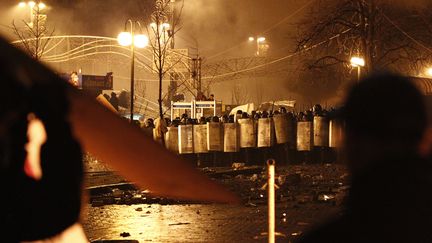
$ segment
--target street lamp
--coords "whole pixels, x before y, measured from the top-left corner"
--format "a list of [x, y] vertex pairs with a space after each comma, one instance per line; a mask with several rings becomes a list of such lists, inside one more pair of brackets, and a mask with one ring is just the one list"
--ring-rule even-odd
[[351, 66], [356, 67], [357, 67], [357, 75], [358, 81], [360, 81], [361, 73], [361, 67], [363, 67], [365, 66], [365, 62], [363, 58], [357, 56], [353, 56], [355, 57], [352, 57], [350, 61], [351, 65]]
[[256, 48], [257, 48], [256, 52], [256, 56], [259, 56], [260, 54], [260, 44], [265, 42], [266, 38], [264, 37], [259, 37], [253, 38], [255, 37], [250, 37], [248, 38], [249, 42], [257, 41], [256, 42]]
[[170, 31], [171, 26], [170, 24], [165, 22], [159, 23], [158, 24], [154, 22], [150, 24], [150, 26], [153, 32], [156, 36], [155, 39], [164, 41], [161, 44], [165, 45], [167, 41], [166, 38], [167, 40], [166, 34], [168, 33], [168, 38], [171, 35], [167, 32]]
[[432, 77], [432, 67], [431, 67], [426, 70], [426, 74], [431, 77]]
[[[42, 10], [46, 8], [47, 7], [46, 4], [41, 1], [26, 1], [28, 2], [23, 1], [18, 4], [18, 5], [20, 8], [24, 8], [28, 6], [30, 11], [30, 21], [29, 26], [32, 27], [33, 27], [34, 23], [35, 13], [36, 11], [36, 17], [39, 18], [40, 12]], [[39, 22], [39, 19], [38, 20]]]
[[[147, 46], [149, 42], [148, 37], [142, 34], [135, 34], [135, 29], [137, 25], [141, 30], [141, 24], [137, 21], [133, 21], [130, 19], [128, 19], [125, 24], [125, 31], [120, 33], [117, 38], [118, 42], [121, 46], [130, 46], [131, 48], [131, 96], [130, 119], [133, 123], [133, 117], [134, 95], [134, 72], [135, 52], [135, 47], [139, 48], [143, 48]], [[130, 25], [130, 32], [126, 32], [128, 22]]]

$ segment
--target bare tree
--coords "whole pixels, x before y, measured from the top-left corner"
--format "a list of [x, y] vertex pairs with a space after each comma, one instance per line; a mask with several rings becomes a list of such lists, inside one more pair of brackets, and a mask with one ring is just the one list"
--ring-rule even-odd
[[47, 16], [42, 13], [43, 7], [39, 3], [41, 2], [37, 0], [34, 6], [29, 6], [31, 10], [30, 22], [23, 20], [24, 27], [18, 27], [13, 20], [12, 24], [12, 28], [14, 33], [20, 41], [16, 42], [32, 57], [37, 60], [40, 60], [44, 53], [46, 48], [49, 43], [54, 32], [54, 30], [49, 30], [46, 25], [46, 20]]
[[[369, 72], [375, 69], [385, 68], [405, 72], [418, 71], [430, 57], [430, 34], [427, 29], [424, 19], [420, 18], [419, 10], [397, 8], [388, 1], [362, 0], [340, 0], [333, 3], [326, 1], [318, 1], [312, 10], [307, 24], [301, 24], [297, 51], [309, 50], [305, 58], [312, 61], [308, 63], [309, 68], [323, 68], [339, 64], [343, 64], [341, 68], [348, 65], [350, 57], [360, 55], [365, 61], [364, 71]], [[423, 10], [422, 14], [430, 17], [429, 13]]]
[[[150, 25], [146, 25], [147, 31], [150, 40], [149, 43], [153, 57], [153, 68], [158, 75], [159, 87], [158, 93], [159, 115], [162, 122], [164, 120], [163, 103], [163, 94], [162, 85], [164, 77], [169, 73], [173, 73], [175, 66], [182, 62], [184, 58], [181, 53], [180, 53], [174, 49], [174, 36], [180, 29], [180, 18], [184, 2], [181, 0], [181, 7], [178, 13], [176, 13], [173, 4], [176, 2], [169, 0], [156, 0], [153, 13], [151, 15], [151, 21]], [[161, 141], [163, 145], [165, 145], [164, 136], [161, 136]]]
[[247, 91], [244, 88], [244, 87], [238, 84], [235, 84], [232, 89], [231, 91], [232, 97], [232, 103], [238, 105], [245, 104], [249, 102], [250, 100], [250, 98]]

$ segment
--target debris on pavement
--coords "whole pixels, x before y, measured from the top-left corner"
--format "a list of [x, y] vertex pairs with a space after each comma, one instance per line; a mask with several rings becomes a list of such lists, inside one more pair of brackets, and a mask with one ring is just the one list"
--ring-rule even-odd
[[[331, 203], [338, 206], [343, 204], [349, 188], [348, 177], [345, 166], [338, 164], [327, 164], [325, 165], [299, 165], [281, 166], [276, 168], [277, 179], [276, 182], [276, 203], [287, 203], [291, 205], [290, 207], [297, 207], [313, 203]], [[266, 170], [264, 166], [246, 166], [241, 163], [234, 164], [232, 168], [204, 168], [203, 172], [209, 176], [214, 178], [227, 187], [242, 198], [244, 205], [248, 207], [255, 207], [258, 205], [263, 205], [267, 203]], [[127, 205], [142, 204], [158, 204], [162, 205], [203, 203], [202, 202], [184, 201], [164, 198], [153, 196], [148, 190], [138, 190], [132, 183], [126, 182], [114, 184], [94, 186], [88, 189], [90, 196], [90, 202], [93, 207], [98, 207], [111, 204], [123, 204]], [[92, 180], [91, 176], [88, 180]]]
[[131, 234], [127, 232], [123, 232], [119, 235], [122, 237], [129, 237], [130, 235]]

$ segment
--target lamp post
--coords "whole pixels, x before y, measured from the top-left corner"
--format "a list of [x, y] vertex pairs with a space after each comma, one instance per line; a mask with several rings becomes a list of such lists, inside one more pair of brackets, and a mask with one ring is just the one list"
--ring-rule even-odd
[[356, 67], [357, 67], [357, 81], [360, 81], [361, 75], [361, 67], [363, 67], [365, 66], [365, 62], [363, 58], [357, 56], [353, 56], [355, 57], [352, 57], [350, 61], [351, 65], [351, 66]]
[[[121, 46], [130, 46], [131, 52], [131, 79], [130, 86], [131, 92], [130, 96], [131, 102], [130, 113], [130, 121], [133, 122], [133, 117], [134, 97], [134, 74], [135, 52], [135, 47], [139, 48], [143, 48], [147, 46], [149, 41], [148, 37], [142, 34], [135, 34], [135, 30], [137, 25], [141, 30], [141, 24], [137, 21], [133, 21], [130, 19], [128, 19], [125, 24], [125, 31], [120, 33], [117, 38], [118, 42]], [[127, 26], [129, 22], [130, 26], [130, 32], [126, 32]]]
[[29, 25], [32, 29], [33, 28], [35, 16], [37, 19], [38, 22], [39, 20], [40, 11], [46, 8], [46, 4], [41, 1], [26, 1], [28, 2], [23, 1], [18, 4], [18, 6], [21, 8], [29, 7], [30, 13], [30, 20]]
[[249, 37], [249, 42], [257, 41], [256, 42], [256, 56], [260, 56], [260, 45], [265, 42], [266, 38], [264, 37], [259, 37], [253, 38], [255, 37]]

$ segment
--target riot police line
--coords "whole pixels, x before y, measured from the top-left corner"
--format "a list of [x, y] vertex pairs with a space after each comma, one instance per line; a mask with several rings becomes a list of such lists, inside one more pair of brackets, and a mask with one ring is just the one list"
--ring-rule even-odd
[[191, 158], [195, 156], [201, 165], [210, 166], [227, 166], [234, 162], [241, 162], [249, 165], [262, 164], [269, 158], [275, 159], [280, 163], [290, 164], [301, 163], [332, 163], [338, 161], [338, 152], [343, 131], [342, 123], [338, 120], [319, 112], [294, 114], [289, 112], [277, 112], [271, 115], [255, 114], [250, 115], [243, 113], [233, 117], [220, 117], [203, 118], [199, 121], [184, 117], [170, 122], [165, 135], [165, 144], [167, 149], [180, 155]]

